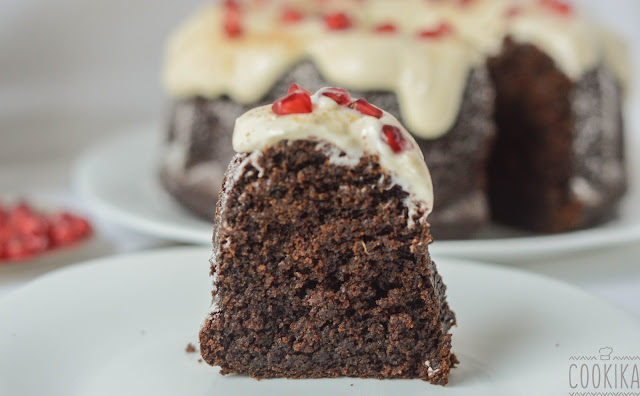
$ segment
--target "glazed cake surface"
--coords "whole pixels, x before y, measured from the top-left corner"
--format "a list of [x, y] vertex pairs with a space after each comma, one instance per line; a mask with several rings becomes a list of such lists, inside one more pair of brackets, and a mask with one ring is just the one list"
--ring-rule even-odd
[[[318, 94], [313, 96], [314, 113], [272, 116], [268, 107], [240, 118], [234, 137], [234, 146], [242, 152], [231, 161], [217, 205], [211, 264], [213, 280], [213, 305], [199, 336], [203, 358], [210, 364], [220, 366], [223, 374], [236, 373], [259, 377], [313, 378], [346, 376], [370, 378], [419, 378], [443, 386], [456, 359], [452, 354], [450, 329], [456, 320], [445, 299], [445, 287], [427, 250], [431, 240], [426, 218], [434, 202], [429, 182], [427, 188], [412, 188], [411, 177], [428, 178], [428, 172], [416, 143], [388, 112], [379, 118], [360, 114]], [[393, 140], [382, 136], [389, 126], [396, 127]], [[395, 173], [400, 167], [409, 168], [409, 176]], [[259, 124], [272, 134], [252, 127]]]

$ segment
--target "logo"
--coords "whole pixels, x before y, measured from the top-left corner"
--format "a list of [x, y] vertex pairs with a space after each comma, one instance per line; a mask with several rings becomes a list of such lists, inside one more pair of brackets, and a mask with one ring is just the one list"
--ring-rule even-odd
[[599, 349], [597, 355], [571, 356], [569, 368], [569, 396], [640, 396], [640, 356], [615, 355], [613, 347], [606, 346]]
[[610, 360], [610, 358], [613, 352], [613, 349], [610, 347], [603, 347], [605, 348], [600, 348], [599, 353], [600, 351], [600, 360]]

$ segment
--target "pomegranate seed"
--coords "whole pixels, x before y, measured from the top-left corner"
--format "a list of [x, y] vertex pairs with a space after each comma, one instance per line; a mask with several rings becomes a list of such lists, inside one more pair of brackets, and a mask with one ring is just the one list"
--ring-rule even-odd
[[92, 229], [88, 221], [82, 218], [76, 216], [72, 216], [70, 220], [70, 225], [74, 235], [76, 239], [80, 239], [89, 235], [92, 233]]
[[11, 224], [15, 232], [19, 233], [23, 235], [34, 235], [44, 233], [46, 230], [47, 225], [45, 220], [37, 216], [38, 215], [31, 215], [22, 217]]
[[303, 15], [300, 11], [293, 9], [285, 9], [282, 13], [280, 18], [282, 22], [287, 23], [294, 23], [298, 22], [303, 19]]
[[451, 25], [445, 22], [444, 22], [433, 28], [419, 31], [418, 35], [420, 38], [424, 38], [433, 39], [440, 38], [446, 35], [453, 33], [453, 29]]
[[383, 23], [381, 24], [380, 24], [375, 27], [375, 31], [381, 33], [393, 33], [397, 31], [397, 27], [392, 23]]
[[459, 5], [462, 6], [467, 6], [476, 1], [474, 0], [459, 0]]
[[51, 242], [53, 246], [62, 246], [71, 244], [75, 241], [75, 237], [72, 230], [70, 222], [66, 219], [59, 219], [56, 221], [52, 222], [52, 226], [49, 231], [49, 235]]
[[224, 28], [227, 35], [232, 38], [240, 36], [243, 32], [243, 30], [240, 22], [241, 16], [241, 12], [240, 7], [235, 1], [231, 0], [226, 0], [225, 3]]
[[299, 85], [295, 83], [292, 83], [289, 88], [287, 93], [288, 95], [294, 93], [303, 93], [309, 96], [311, 96], [312, 93]]
[[349, 28], [353, 25], [350, 19], [345, 13], [335, 13], [328, 15], [324, 17], [325, 23], [330, 30], [344, 30]]
[[521, 14], [522, 12], [522, 7], [513, 5], [515, 6], [513, 6], [509, 7], [506, 12], [506, 17], [509, 18], [513, 18]]
[[0, 210], [6, 215], [0, 224], [0, 259], [21, 260], [53, 248], [73, 243], [88, 236], [92, 233], [91, 225], [84, 219], [66, 212], [57, 213], [46, 216], [39, 213], [23, 202], [17, 205], [10, 210], [4, 210], [0, 204]]
[[272, 105], [272, 110], [275, 114], [280, 115], [296, 114], [311, 113], [313, 110], [311, 99], [307, 94], [299, 92], [295, 92], [284, 97], [278, 100]]
[[411, 143], [407, 140], [404, 134], [398, 127], [390, 125], [384, 125], [382, 129], [382, 133], [381, 137], [384, 142], [388, 145], [395, 154], [401, 153], [403, 151], [411, 147]]
[[15, 236], [6, 242], [5, 249], [5, 255], [7, 259], [14, 260], [22, 260], [26, 258], [31, 255], [28, 247], [22, 237]]
[[240, 6], [237, 1], [238, 0], [225, 0], [224, 3], [225, 8], [228, 9], [238, 9], [239, 11]]
[[232, 38], [239, 37], [242, 33], [242, 29], [238, 23], [236, 22], [232, 22], [228, 19], [225, 23], [225, 30], [228, 36]]
[[7, 220], [8, 213], [7, 212], [1, 204], [0, 207], [0, 226], [2, 226]]
[[9, 237], [14, 233], [11, 227], [8, 223], [6, 224], [0, 225], [0, 243], [9, 239]]
[[7, 213], [11, 216], [22, 216], [29, 215], [33, 214], [33, 211], [26, 202], [21, 202], [11, 210]]
[[574, 8], [569, 4], [561, 0], [539, 0], [540, 4], [552, 10], [561, 15], [567, 16], [572, 14]]
[[348, 105], [351, 101], [350, 93], [342, 88], [330, 87], [332, 88], [327, 88], [321, 91], [321, 94], [332, 99], [339, 105], [344, 106]]
[[40, 216], [24, 203], [21, 203], [14, 208], [8, 215], [7, 222], [14, 231], [23, 235], [36, 234], [44, 233], [46, 230], [46, 220]]
[[32, 235], [30, 236], [25, 236], [23, 239], [23, 243], [26, 249], [30, 254], [34, 254], [41, 253], [47, 250], [49, 246], [49, 242], [48, 238], [44, 235]]
[[47, 220], [34, 216], [33, 217], [26, 219], [20, 224], [16, 226], [16, 231], [23, 235], [36, 235], [45, 234], [47, 226], [46, 221]]
[[0, 246], [2, 246], [14, 236], [14, 233], [12, 229], [7, 225], [1, 225], [0, 228]]
[[379, 109], [368, 102], [364, 99], [359, 99], [349, 104], [349, 107], [365, 115], [374, 117], [379, 119], [382, 118], [383, 114], [382, 110]]

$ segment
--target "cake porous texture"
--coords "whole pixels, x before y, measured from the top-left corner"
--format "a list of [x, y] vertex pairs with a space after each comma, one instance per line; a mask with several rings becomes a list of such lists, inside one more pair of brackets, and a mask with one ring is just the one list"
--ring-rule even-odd
[[[313, 98], [313, 114], [266, 115], [266, 129], [281, 129], [282, 140], [263, 138], [267, 144], [248, 145], [242, 138], [254, 123], [239, 120], [234, 135], [234, 147], [260, 147], [236, 155], [227, 169], [216, 212], [211, 265], [213, 303], [200, 334], [200, 348], [205, 362], [221, 367], [221, 374], [237, 373], [259, 378], [327, 378], [343, 376], [369, 378], [417, 378], [444, 386], [456, 359], [451, 350], [451, 327], [456, 323], [445, 297], [446, 289], [427, 248], [432, 241], [426, 217], [434, 205], [430, 191], [411, 189], [395, 171], [394, 164], [415, 164], [409, 171], [431, 183], [421, 153], [415, 142], [388, 112], [379, 120], [333, 102], [317, 93]], [[372, 141], [348, 138], [349, 133], [356, 137], [359, 126], [371, 136]], [[336, 136], [318, 133], [318, 122], [326, 123]], [[270, 113], [266, 107], [256, 114]], [[249, 136], [249, 144], [260, 139]]]

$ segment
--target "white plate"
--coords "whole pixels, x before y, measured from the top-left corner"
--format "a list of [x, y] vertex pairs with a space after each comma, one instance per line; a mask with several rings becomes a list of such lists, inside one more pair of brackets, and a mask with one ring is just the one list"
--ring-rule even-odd
[[198, 361], [200, 355], [184, 351], [188, 343], [197, 344], [197, 335], [210, 301], [209, 248], [188, 247], [102, 259], [59, 270], [37, 280], [0, 301], [0, 395], [7, 395], [235, 395], [255, 394], [270, 395], [398, 394], [409, 395], [566, 395], [570, 389], [569, 374], [572, 356], [593, 356], [602, 347], [612, 347], [616, 355], [640, 355], [640, 322], [576, 288], [559, 282], [516, 270], [448, 259], [437, 260], [448, 289], [449, 301], [458, 318], [459, 326], [454, 329], [453, 349], [462, 363], [452, 371], [450, 386], [442, 388], [417, 380], [378, 381], [347, 378], [316, 380], [256, 380], [241, 376], [221, 377], [216, 369]]
[[[212, 224], [195, 217], [177, 204], [160, 185], [157, 164], [161, 133], [159, 127], [148, 126], [130, 129], [126, 134], [102, 143], [85, 154], [76, 166], [75, 185], [88, 204], [106, 218], [145, 233], [181, 242], [210, 245], [212, 235]], [[622, 203], [619, 216], [606, 224], [591, 229], [549, 236], [529, 236], [495, 227], [491, 227], [476, 239], [460, 241], [435, 241], [433, 251], [443, 255], [508, 263], [542, 258], [579, 251], [640, 241], [640, 208], [637, 204], [640, 200], [640, 158], [634, 156], [631, 190]], [[633, 142], [631, 152], [640, 153], [640, 142]]]

